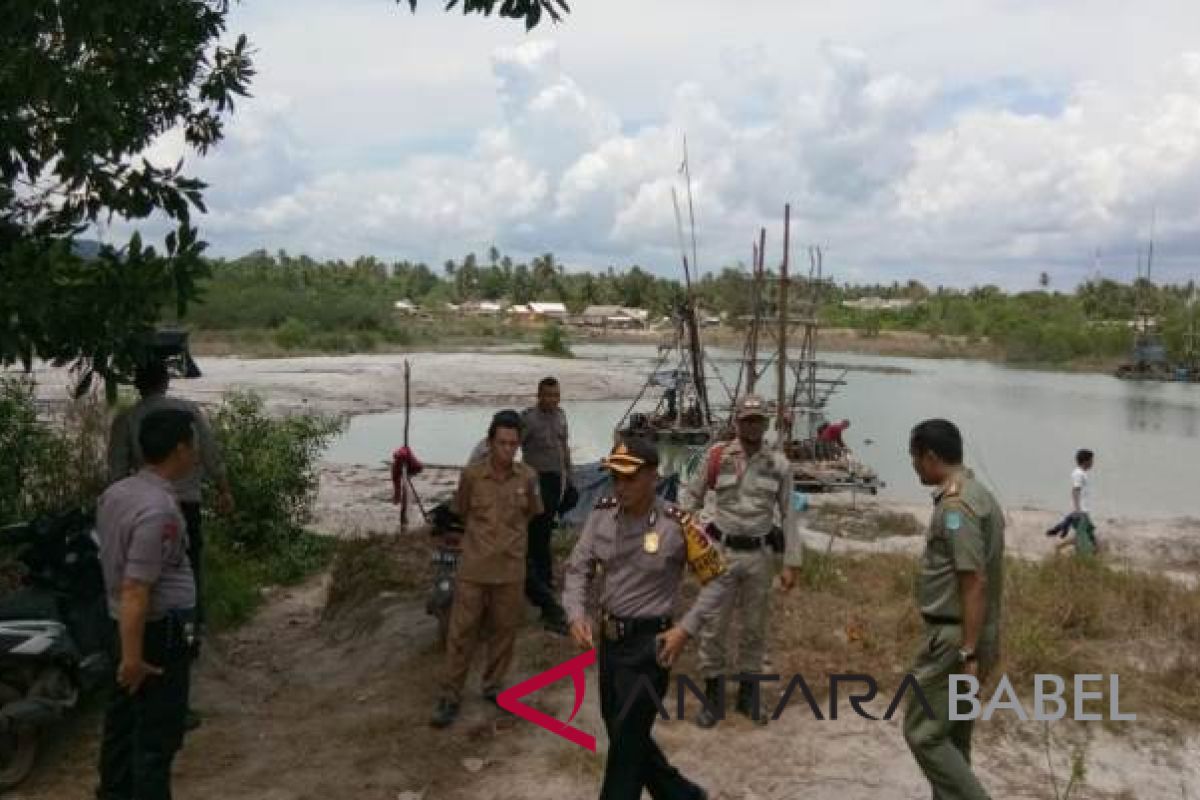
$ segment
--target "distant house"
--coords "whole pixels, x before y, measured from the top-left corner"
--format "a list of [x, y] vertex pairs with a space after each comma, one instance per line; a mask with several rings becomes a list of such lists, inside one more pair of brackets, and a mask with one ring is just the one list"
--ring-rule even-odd
[[468, 301], [460, 306], [460, 313], [467, 316], [488, 317], [498, 316], [504, 312], [505, 306], [500, 301], [483, 300], [479, 301]]
[[642, 309], [630, 308], [613, 305], [594, 305], [586, 308], [580, 318], [580, 323], [585, 326], [607, 328], [637, 328], [644, 327], [649, 313]]
[[722, 322], [722, 317], [716, 314], [712, 313], [698, 307], [695, 311], [697, 321], [701, 327], [708, 327], [720, 325]]
[[566, 320], [568, 313], [565, 304], [561, 302], [546, 302], [536, 301], [528, 304], [531, 313], [536, 320], [553, 320], [561, 322]]
[[896, 311], [905, 309], [913, 305], [914, 301], [910, 299], [886, 299], [872, 296], [853, 300], [842, 300], [842, 307], [858, 310], [869, 311]]
[[403, 299], [395, 301], [394, 308], [397, 312], [407, 315], [413, 314], [417, 312], [417, 306], [410, 300], [406, 299]]

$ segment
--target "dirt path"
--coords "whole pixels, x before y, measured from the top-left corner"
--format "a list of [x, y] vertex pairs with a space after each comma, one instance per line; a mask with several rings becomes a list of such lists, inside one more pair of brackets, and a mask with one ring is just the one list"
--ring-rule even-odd
[[[325, 580], [320, 578], [276, 594], [252, 623], [211, 646], [198, 673], [197, 700], [207, 720], [188, 740], [176, 770], [177, 797], [283, 800], [353, 797], [365, 800], [553, 800], [596, 796], [605, 743], [593, 675], [576, 725], [596, 735], [601, 753], [592, 755], [525, 722], [486, 708], [470, 688], [462, 720], [449, 731], [435, 732], [426, 727], [441, 661], [434, 645], [434, 628], [416, 595], [387, 596], [338, 620], [322, 620]], [[870, 722], [843, 711], [837, 721], [817, 721], [803, 704], [792, 704], [782, 718], [761, 730], [738, 718], [709, 733], [687, 722], [659, 723], [657, 736], [679, 767], [712, 790], [714, 800], [790, 800], [800, 795], [815, 800], [923, 800], [929, 795], [902, 739], [899, 720]], [[1110, 736], [1097, 726], [1088, 730], [1088, 788], [1076, 798], [1169, 798], [1200, 781], [1195, 739], [1172, 741]], [[981, 776], [997, 798], [1053, 798], [1038, 726], [1013, 724], [981, 727], [976, 757]], [[92, 715], [66, 730], [33, 779], [14, 796], [30, 800], [83, 800], [91, 795], [98, 719]], [[516, 679], [527, 677], [575, 654], [566, 642], [529, 625], [520, 638]], [[571, 700], [568, 683], [557, 684], [537, 696], [536, 705], [557, 717], [566, 717]], [[1068, 774], [1069, 744], [1054, 746], [1060, 781]]]

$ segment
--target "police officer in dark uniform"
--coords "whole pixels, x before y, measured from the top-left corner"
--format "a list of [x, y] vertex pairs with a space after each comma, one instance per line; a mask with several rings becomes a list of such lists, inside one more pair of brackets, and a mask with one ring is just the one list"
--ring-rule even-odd
[[118, 666], [105, 717], [101, 750], [99, 800], [171, 800], [170, 769], [183, 737], [190, 677], [189, 668], [193, 644], [196, 589], [188, 554], [189, 545], [186, 524], [171, 485], [194, 470], [196, 459], [192, 415], [184, 409], [166, 408], [148, 412], [138, 428], [138, 441], [145, 465], [136, 473], [113, 484], [102, 495], [97, 506], [97, 530], [109, 611], [115, 630], [114, 642]]
[[[601, 499], [589, 516], [567, 566], [563, 599], [573, 639], [584, 649], [596, 646], [594, 631], [585, 606], [593, 579], [599, 577], [600, 630], [598, 658], [602, 713], [610, 742], [600, 800], [640, 800], [644, 788], [657, 800], [704, 800], [708, 794], [673, 767], [650, 735], [657, 711], [656, 699], [639, 689], [649, 679], [660, 701], [667, 689], [670, 667], [689, 639], [699, 634], [702, 619], [716, 611], [731, 588], [730, 574], [718, 550], [688, 513], [656, 497], [658, 454], [654, 444], [642, 438], [630, 438], [619, 444], [603, 462], [614, 477], [615, 497]], [[671, 620], [685, 566], [691, 568], [704, 587], [692, 607], [678, 623]]]

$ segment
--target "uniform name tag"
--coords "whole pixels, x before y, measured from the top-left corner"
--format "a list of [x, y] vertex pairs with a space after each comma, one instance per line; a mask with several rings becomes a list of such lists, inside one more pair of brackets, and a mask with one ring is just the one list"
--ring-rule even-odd
[[660, 543], [659, 534], [655, 531], [651, 531], [645, 534], [643, 544], [644, 551], [647, 553], [653, 554], [658, 552]]

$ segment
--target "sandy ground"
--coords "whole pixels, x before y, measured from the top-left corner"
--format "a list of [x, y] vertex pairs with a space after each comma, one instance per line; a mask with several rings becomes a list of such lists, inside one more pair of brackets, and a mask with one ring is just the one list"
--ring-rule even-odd
[[[539, 379], [552, 374], [569, 387], [572, 400], [604, 400], [634, 397], [645, 380], [643, 363], [631, 361], [629, 369], [623, 369], [621, 360], [553, 359], [515, 353], [479, 353], [416, 353], [400, 355], [363, 355], [272, 359], [204, 358], [202, 378], [172, 381], [172, 394], [215, 405], [226, 391], [251, 389], [263, 395], [271, 411], [284, 412], [310, 409], [328, 413], [362, 414], [402, 410], [404, 402], [403, 368], [406, 360], [410, 363], [414, 384], [413, 403], [420, 406], [458, 405], [523, 406], [532, 402]], [[50, 403], [66, 398], [71, 380], [67, 370], [43, 366], [35, 369], [39, 397]]]
[[[190, 737], [177, 766], [177, 797], [291, 800], [343, 797], [385, 800], [542, 800], [596, 797], [606, 747], [593, 671], [576, 726], [598, 737], [598, 754], [592, 755], [522, 721], [484, 707], [471, 682], [461, 721], [445, 733], [427, 728], [441, 662], [432, 619], [424, 613], [422, 592], [392, 594], [334, 619], [323, 618], [327, 577], [320, 576], [301, 586], [276, 592], [252, 623], [212, 644], [198, 669], [197, 703], [206, 713], [206, 724]], [[800, 796], [822, 800], [924, 800], [929, 794], [903, 740], [899, 720], [871, 722], [844, 712], [837, 721], [818, 721], [801, 705], [792, 705], [783, 717], [761, 730], [737, 718], [708, 733], [680, 720], [658, 724], [658, 739], [680, 769], [709, 788], [715, 800], [788, 800]], [[1088, 782], [1071, 797], [1152, 800], [1182, 797], [1181, 788], [1200, 785], [1199, 739], [1193, 734], [1170, 739], [1138, 734], [1113, 735], [1098, 725], [1083, 727], [1060, 723], [1052, 729], [1054, 774], [1064, 787], [1073, 743], [1087, 741]], [[1055, 798], [1040, 725], [1013, 723], [980, 725], [976, 748], [978, 773], [996, 798]], [[397, 519], [383, 470], [338, 467], [324, 472], [317, 523], [343, 535], [396, 532]], [[69, 724], [31, 782], [12, 796], [34, 800], [81, 800], [90, 796], [97, 718], [91, 715]], [[540, 631], [532, 612], [519, 641], [515, 682], [575, 655], [570, 643]], [[1010, 542], [1015, 552], [1035, 557], [1046, 549], [1040, 531], [1052, 515], [1022, 509], [1014, 514]], [[573, 694], [562, 681], [537, 695], [537, 707], [561, 719], [569, 714]], [[837, 539], [835, 549], [914, 551], [919, 543], [913, 536], [869, 542]], [[454, 473], [438, 470], [422, 475], [417, 488], [432, 503], [452, 489]], [[1129, 548], [1147, 528], [1109, 520], [1107, 542]], [[423, 555], [429, 545], [418, 532], [405, 539]], [[811, 529], [805, 535], [814, 547], [829, 541]], [[1174, 554], [1168, 563], [1185, 570]]]
[[[441, 665], [433, 620], [424, 613], [422, 590], [386, 595], [331, 620], [324, 615], [327, 575], [274, 593], [251, 623], [208, 644], [197, 673], [196, 704], [206, 715], [206, 724], [190, 736], [177, 765], [177, 798], [426, 800], [595, 798], [606, 744], [593, 672], [576, 725], [598, 737], [599, 753], [595, 756], [527, 723], [485, 708], [471, 683], [460, 724], [442, 733], [427, 728]], [[923, 800], [930, 795], [902, 739], [899, 720], [871, 722], [848, 715], [822, 723], [796, 706], [763, 730], [736, 719], [708, 733], [687, 722], [659, 723], [658, 738], [680, 769], [711, 789], [713, 800], [788, 800], [800, 796], [822, 800]], [[179, 393], [207, 402], [236, 386], [261, 390], [276, 410], [308, 408], [354, 413], [395, 408], [404, 355], [265, 361], [205, 359], [205, 379], [178, 382]], [[1200, 795], [1200, 737], [1186, 731], [1171, 739], [1141, 733], [1116, 736], [1097, 725], [1080, 728], [1059, 723], [1051, 733], [1059, 743], [1051, 748], [1060, 790], [1066, 781], [1071, 741], [1087, 739], [1087, 784], [1071, 797], [1156, 800]], [[548, 370], [571, 382], [574, 396], [591, 399], [629, 396], [637, 379], [584, 361], [552, 361], [520, 355], [417, 354], [407, 356], [419, 372], [424, 401], [514, 403]], [[398, 520], [385, 469], [325, 465], [314, 526], [339, 536], [398, 533]], [[976, 747], [978, 772], [997, 798], [1055, 798], [1039, 725], [981, 725]], [[1104, 519], [1099, 532], [1112, 558], [1191, 582], [1200, 574], [1200, 520], [1147, 521]], [[34, 777], [10, 796], [30, 800], [72, 800], [92, 797], [99, 719], [95, 713], [78, 717], [56, 731]], [[568, 642], [540, 631], [531, 613], [518, 645], [514, 682], [542, 671], [576, 653]], [[1057, 514], [1033, 509], [1009, 509], [1009, 550], [1019, 556], [1041, 558], [1053, 545], [1043, 534]], [[917, 553], [919, 537], [865, 538], [833, 537], [808, 528], [804, 537], [813, 548]], [[428, 505], [451, 491], [457, 475], [449, 470], [427, 470], [417, 488]], [[568, 683], [558, 683], [539, 694], [536, 704], [559, 719], [569, 715], [572, 698]], [[852, 502], [910, 512], [924, 521], [929, 508], [860, 497]], [[61, 372], [45, 371], [41, 391], [50, 401], [62, 395]], [[425, 559], [428, 541], [417, 533], [399, 541]], [[848, 503], [845, 497], [817, 502]]]

